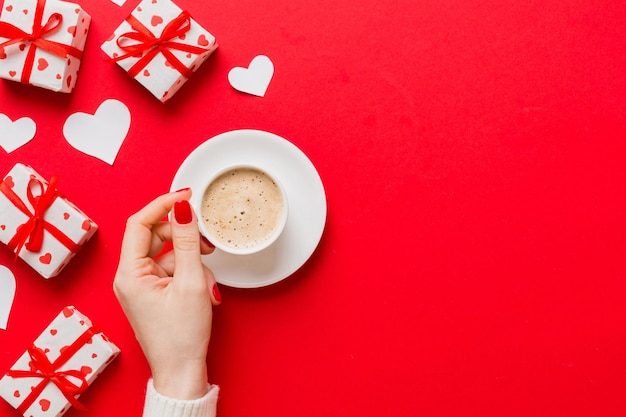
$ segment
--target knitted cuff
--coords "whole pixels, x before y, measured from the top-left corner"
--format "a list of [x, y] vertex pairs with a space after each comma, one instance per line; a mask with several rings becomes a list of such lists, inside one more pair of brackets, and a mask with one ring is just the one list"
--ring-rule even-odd
[[147, 386], [146, 400], [144, 407], [143, 417], [215, 417], [219, 388], [218, 386], [212, 385], [208, 385], [208, 391], [202, 398], [193, 400], [179, 400], [170, 398], [158, 393], [154, 387], [153, 380], [149, 379]]

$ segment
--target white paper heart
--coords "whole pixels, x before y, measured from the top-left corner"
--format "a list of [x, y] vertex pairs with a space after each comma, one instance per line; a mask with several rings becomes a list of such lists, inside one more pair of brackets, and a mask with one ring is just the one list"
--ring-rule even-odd
[[117, 100], [109, 99], [101, 104], [94, 115], [79, 112], [69, 116], [64, 125], [63, 132], [68, 143], [73, 147], [81, 152], [99, 159], [112, 166], [130, 128], [131, 116], [130, 112], [126, 105]]
[[0, 265], [0, 329], [6, 329], [16, 290], [16, 283], [14, 275], [9, 269], [4, 266]]
[[236, 67], [230, 70], [228, 77], [230, 83], [232, 87], [239, 91], [258, 96], [263, 97], [273, 76], [274, 70], [274, 66], [271, 60], [267, 56], [261, 55], [257, 55], [251, 62], [248, 68]]
[[0, 141], [0, 145], [7, 153], [11, 153], [13, 151], [29, 142], [34, 138], [36, 131], [36, 125], [34, 121], [27, 117], [20, 118], [14, 122], [7, 116], [1, 113], [0, 114]]

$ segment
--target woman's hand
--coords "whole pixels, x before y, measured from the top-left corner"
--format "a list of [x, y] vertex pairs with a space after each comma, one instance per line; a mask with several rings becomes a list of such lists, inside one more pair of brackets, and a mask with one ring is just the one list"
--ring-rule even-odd
[[[188, 201], [192, 191], [186, 189], [160, 196], [128, 219], [124, 236], [119, 264], [114, 282], [114, 291], [132, 327], [151, 368], [155, 389], [167, 397], [186, 400], [200, 398], [206, 393], [208, 385], [206, 359], [211, 332], [212, 306], [221, 303], [221, 298], [213, 274], [201, 261], [201, 254], [211, 253], [215, 248], [199, 234], [196, 217]], [[166, 241], [172, 241], [173, 250], [156, 258], [162, 251]], [[171, 221], [162, 221], [172, 209]]]

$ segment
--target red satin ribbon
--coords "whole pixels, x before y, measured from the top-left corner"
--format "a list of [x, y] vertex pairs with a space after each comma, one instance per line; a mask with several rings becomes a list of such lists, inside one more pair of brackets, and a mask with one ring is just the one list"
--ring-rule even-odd
[[[50, 362], [43, 350], [33, 345], [28, 350], [34, 370], [9, 370], [6, 375], [15, 378], [42, 378], [39, 384], [33, 388], [31, 392], [24, 400], [17, 409], [23, 415], [39, 396], [50, 382], [54, 383], [71, 405], [80, 410], [85, 411], [86, 409], [75, 397], [85, 391], [88, 387], [88, 383], [84, 374], [77, 370], [73, 370], [59, 371], [58, 369], [70, 359], [74, 356], [76, 352], [90, 340], [95, 334], [94, 328], [89, 328], [70, 346], [62, 350], [61, 354], [54, 362]], [[69, 379], [70, 377], [79, 381], [80, 385], [76, 384]]]
[[[56, 188], [57, 176], [51, 178], [47, 188], [36, 178], [31, 178], [27, 185], [27, 198], [33, 208], [33, 213], [14, 191], [3, 180], [0, 184], [0, 191], [21, 211], [29, 217], [27, 221], [19, 227], [15, 235], [6, 245], [15, 252], [17, 256], [23, 247], [32, 252], [36, 253], [40, 251], [43, 244], [44, 234], [45, 229], [61, 243], [73, 253], [78, 252], [80, 246], [75, 243], [60, 230], [44, 219], [44, 215], [57, 197], [62, 197]], [[32, 189], [39, 186], [40, 192], [38, 195], [34, 195]]]
[[74, 47], [45, 39], [44, 37], [53, 33], [60, 28], [64, 17], [59, 13], [54, 13], [50, 16], [45, 24], [42, 24], [44, 9], [46, 0], [38, 0], [35, 12], [32, 33], [28, 33], [17, 27], [6, 22], [0, 22], [0, 37], [5, 37], [10, 39], [0, 44], [0, 48], [22, 42], [30, 43], [27, 54], [22, 73], [21, 82], [28, 84], [33, 67], [36, 49], [39, 48], [59, 57], [64, 58], [70, 55], [79, 58], [82, 56], [82, 51]]
[[[190, 20], [191, 18], [188, 12], [183, 11], [179, 16], [166, 25], [162, 33], [158, 38], [138, 20], [134, 16], [130, 15], [126, 20], [136, 32], [128, 32], [119, 36], [116, 42], [119, 48], [128, 53], [110, 59], [110, 61], [115, 62], [131, 57], [141, 57], [127, 72], [134, 78], [160, 51], [169, 63], [184, 76], [188, 78], [194, 73], [182, 63], [171, 51], [172, 49], [190, 53], [200, 54], [211, 50], [199, 47], [171, 41], [171, 40], [188, 32], [191, 26]], [[136, 41], [131, 44], [124, 44], [124, 40]]]

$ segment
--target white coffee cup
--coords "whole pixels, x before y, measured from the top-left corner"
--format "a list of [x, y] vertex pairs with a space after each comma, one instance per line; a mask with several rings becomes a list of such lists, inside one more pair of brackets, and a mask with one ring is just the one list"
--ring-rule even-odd
[[200, 232], [217, 248], [225, 252], [238, 255], [245, 255], [258, 252], [270, 246], [281, 234], [286, 224], [288, 215], [288, 199], [282, 184], [266, 169], [247, 164], [239, 164], [225, 167], [214, 174], [205, 182], [205, 186], [193, 191], [191, 203], [197, 213]]

